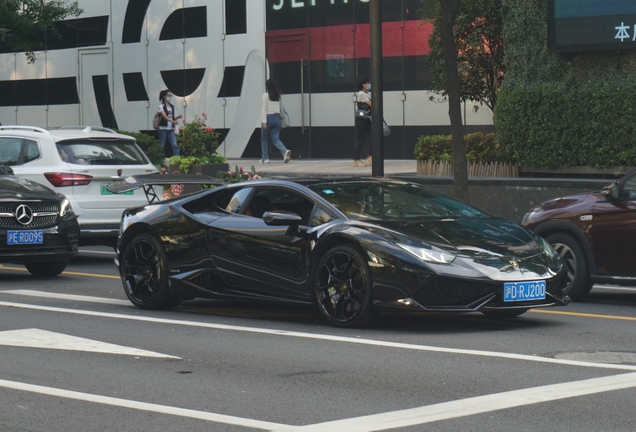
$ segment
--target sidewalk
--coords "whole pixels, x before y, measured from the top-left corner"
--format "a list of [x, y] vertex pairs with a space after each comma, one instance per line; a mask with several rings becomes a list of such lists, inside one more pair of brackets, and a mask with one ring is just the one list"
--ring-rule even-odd
[[[284, 164], [282, 159], [273, 159], [270, 164], [260, 164], [258, 159], [227, 159], [231, 170], [236, 166], [242, 167], [244, 171], [250, 171], [252, 164], [257, 172], [263, 172], [266, 176], [277, 175], [288, 175], [292, 176], [317, 175], [370, 176], [372, 172], [372, 166], [360, 167], [353, 167], [353, 160], [333, 159], [291, 159], [289, 163]], [[410, 174], [415, 175], [417, 170], [415, 159], [409, 160], [392, 160], [384, 160], [384, 172], [385, 176], [400, 174]]]

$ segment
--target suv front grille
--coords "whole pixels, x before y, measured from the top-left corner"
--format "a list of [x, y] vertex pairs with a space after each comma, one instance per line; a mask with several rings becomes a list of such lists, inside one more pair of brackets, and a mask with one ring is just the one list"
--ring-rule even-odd
[[[5, 228], [18, 228], [25, 229], [49, 226], [54, 225], [57, 221], [59, 210], [59, 203], [56, 201], [40, 201], [36, 202], [4, 202], [0, 203], [0, 213], [5, 214], [10, 214], [13, 216], [0, 216], [0, 227]], [[17, 207], [22, 204], [26, 205], [35, 213], [54, 213], [54, 215], [38, 216], [34, 216], [30, 224], [26, 225], [23, 225], [18, 222], [14, 215]]]

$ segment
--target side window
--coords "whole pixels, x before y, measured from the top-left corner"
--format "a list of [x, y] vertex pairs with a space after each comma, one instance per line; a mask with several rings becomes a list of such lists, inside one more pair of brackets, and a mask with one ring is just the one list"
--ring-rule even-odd
[[631, 200], [636, 200], [636, 176], [633, 176], [630, 178], [625, 182], [621, 191], [621, 198]]
[[14, 166], [19, 164], [20, 156], [22, 145], [22, 139], [18, 138], [0, 138], [0, 164], [10, 166]]
[[36, 141], [28, 140], [24, 140], [24, 163], [27, 163], [37, 159], [40, 157], [40, 151]]
[[302, 218], [301, 225], [308, 225], [310, 216], [314, 206], [313, 202], [307, 199], [302, 196], [287, 190], [281, 189], [259, 189], [255, 196], [250, 202], [245, 214], [249, 216], [261, 218], [265, 212], [279, 210], [292, 212], [298, 215]]
[[216, 204], [221, 208], [223, 208], [227, 211], [233, 213], [240, 213], [243, 205], [246, 199], [249, 195], [253, 188], [247, 187], [234, 192], [230, 190], [225, 193], [217, 200]]
[[310, 226], [315, 227], [333, 221], [335, 218], [322, 207], [318, 205], [312, 217]]

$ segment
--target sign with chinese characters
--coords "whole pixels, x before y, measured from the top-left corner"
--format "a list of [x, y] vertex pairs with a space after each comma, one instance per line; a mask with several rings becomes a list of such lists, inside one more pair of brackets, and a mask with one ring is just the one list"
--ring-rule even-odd
[[636, 49], [636, 0], [549, 0], [549, 29], [548, 40], [550, 50], [554, 52], [575, 52], [605, 50], [613, 50]]

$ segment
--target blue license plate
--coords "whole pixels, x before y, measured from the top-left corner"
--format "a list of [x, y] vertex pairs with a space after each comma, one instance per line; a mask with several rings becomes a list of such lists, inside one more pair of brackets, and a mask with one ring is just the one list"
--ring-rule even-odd
[[44, 238], [43, 230], [11, 230], [7, 232], [7, 245], [22, 245], [43, 244]]
[[504, 283], [504, 301], [509, 302], [528, 301], [546, 299], [546, 282], [542, 280], [539, 281], [530, 281], [518, 282]]

